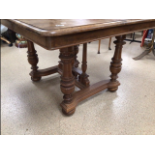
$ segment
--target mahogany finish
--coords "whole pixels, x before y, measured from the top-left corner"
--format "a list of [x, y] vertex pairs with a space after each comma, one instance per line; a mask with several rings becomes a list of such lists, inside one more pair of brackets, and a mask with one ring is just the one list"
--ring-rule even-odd
[[[114, 41], [114, 44], [116, 44], [114, 55], [112, 59], [111, 66], [110, 64], [110, 69], [111, 73], [112, 73], [110, 77], [111, 77], [111, 82], [114, 83], [118, 81], [116, 79], [118, 78], [117, 74], [121, 71], [122, 62], [121, 64], [122, 58], [121, 59], [122, 48], [125, 43], [124, 39], [127, 37], [124, 35], [122, 36], [117, 36], [116, 39], [118, 40]], [[118, 85], [117, 87], [113, 87], [108, 89], [109, 91], [113, 92], [117, 90], [118, 89]]]
[[73, 96], [73, 94], [75, 86], [75, 79], [72, 73], [73, 63], [72, 63], [75, 57], [74, 52], [74, 47], [72, 46], [73, 47], [63, 48], [65, 49], [60, 49], [60, 54], [59, 58], [61, 59], [62, 65], [63, 66], [62, 69], [63, 71], [62, 72], [60, 85], [62, 93], [65, 95], [63, 97], [64, 101], [63, 99], [63, 104], [70, 104], [72, 100]]
[[79, 81], [86, 86], [89, 86], [89, 82], [90, 84], [88, 77], [90, 77], [86, 74], [87, 66], [87, 43], [85, 43], [84, 45], [83, 43], [83, 48], [82, 63], [82, 68], [81, 66], [82, 70], [82, 73], [79, 77]]
[[96, 40], [103, 39], [109, 37], [132, 33], [132, 32], [144, 30], [150, 28], [154, 28], [155, 24], [155, 19], [79, 19], [81, 20], [75, 19], [17, 19], [19, 20], [11, 19], [1, 19], [2, 24], [8, 27], [12, 30], [22, 35], [29, 40], [30, 40], [36, 43], [46, 49], [51, 50], [63, 48], [68, 46], [72, 46], [89, 42]]
[[38, 68], [37, 64], [39, 60], [38, 57], [39, 56], [35, 53], [37, 53], [34, 47], [34, 46], [33, 42], [32, 42], [28, 40], [27, 42], [28, 46], [28, 53], [27, 51], [28, 55], [28, 61], [31, 65], [32, 72], [30, 73], [32, 81], [38, 81], [42, 78], [40, 77], [39, 77], [36, 75]]
[[80, 102], [100, 92], [101, 91], [102, 91], [108, 88], [108, 89], [119, 86], [120, 85], [119, 82], [113, 83], [108, 80], [104, 80], [99, 82], [95, 84], [94, 84], [89, 87], [85, 87], [85, 88], [75, 93], [74, 93], [72, 102], [70, 104], [66, 104], [62, 103], [61, 106], [63, 108], [63, 112], [68, 115], [70, 115], [74, 113], [75, 112], [75, 108], [78, 104]]
[[78, 75], [74, 70], [76, 70], [77, 67], [78, 69], [79, 63], [79, 62], [77, 58], [77, 55], [79, 51], [79, 46], [77, 45], [75, 46], [74, 47], [74, 57], [73, 66], [73, 71], [72, 72], [76, 79], [78, 78]]
[[[118, 74], [121, 70], [122, 62], [121, 54], [122, 52], [122, 48], [124, 44], [125, 35], [133, 32], [147, 29], [151, 28], [155, 28], [155, 19], [149, 19], [145, 20], [141, 19], [134, 20], [124, 19], [97, 19], [85, 19], [79, 20], [75, 19], [71, 20], [60, 20], [55, 19], [35, 20], [28, 20], [24, 19], [20, 20], [6, 19], [2, 19], [2, 24], [6, 26], [10, 29], [23, 35], [28, 41], [28, 61], [31, 65], [32, 70], [30, 74], [32, 81], [39, 81], [42, 76], [46, 76], [51, 74], [58, 73], [61, 75], [60, 87], [63, 94], [63, 100], [61, 104], [62, 110], [64, 114], [69, 115], [74, 114], [77, 104], [83, 100], [105, 89], [107, 89], [112, 92], [116, 91], [120, 84], [117, 80]], [[116, 41], [113, 42], [116, 44], [114, 55], [111, 62], [110, 66], [111, 78], [110, 80], [104, 80], [92, 85], [91, 86], [86, 72], [87, 68], [87, 43], [94, 40], [98, 40], [104, 38], [113, 37], [111, 36], [116, 36]], [[49, 50], [60, 49], [59, 61], [58, 65], [48, 68], [39, 70], [37, 64], [39, 60], [33, 42]], [[79, 51], [78, 45], [83, 43], [82, 65], [80, 70], [79, 66], [79, 62], [77, 59], [77, 55]], [[81, 89], [77, 92], [74, 92], [76, 86]]]

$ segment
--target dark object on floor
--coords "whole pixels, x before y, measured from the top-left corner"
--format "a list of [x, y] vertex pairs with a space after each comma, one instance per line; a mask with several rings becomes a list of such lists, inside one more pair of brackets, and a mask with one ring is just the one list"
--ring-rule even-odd
[[155, 57], [155, 43], [154, 41], [154, 44], [153, 53]]
[[15, 32], [9, 29], [4, 33], [3, 32], [3, 37], [9, 41], [10, 42], [9, 46], [12, 46], [16, 39]]
[[7, 34], [8, 32], [8, 39], [12, 42], [10, 43], [14, 43], [16, 39], [15, 32], [9, 29], [8, 28]]
[[[1, 35], [0, 39], [1, 39], [3, 43], [6, 43], [10, 46], [12, 46], [12, 43], [10, 38], [8, 37], [10, 37], [9, 30], [6, 26], [2, 25], [1, 26]], [[8, 35], [5, 35], [6, 34]]]
[[135, 40], [135, 31], [132, 36], [133, 37], [131, 41], [131, 39], [125, 39], [125, 41], [130, 41], [130, 45], [132, 42], [136, 42], [141, 43], [141, 41]]

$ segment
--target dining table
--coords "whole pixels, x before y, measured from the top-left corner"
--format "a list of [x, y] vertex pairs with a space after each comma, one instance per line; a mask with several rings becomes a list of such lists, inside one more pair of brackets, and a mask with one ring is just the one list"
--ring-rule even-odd
[[[62, 108], [62, 112], [67, 115], [72, 115], [75, 111], [78, 104], [82, 101], [106, 89], [111, 92], [116, 92], [120, 84], [118, 80], [118, 74], [120, 73], [122, 65], [122, 49], [125, 44], [126, 34], [130, 34], [137, 31], [141, 31], [152, 28], [155, 28], [155, 19], [1, 19], [1, 23], [13, 31], [20, 34], [26, 38], [28, 46], [28, 61], [31, 66], [31, 70], [30, 75], [32, 81], [36, 82], [40, 81], [43, 76], [47, 76], [52, 74], [59, 73], [60, 75], [60, 89], [63, 94], [62, 101], [60, 105]], [[87, 43], [98, 40], [115, 37], [115, 49], [111, 61], [110, 66], [110, 70], [111, 74], [109, 79], [104, 79], [94, 84], [91, 84], [89, 78], [90, 75], [87, 74], [87, 62], [92, 63], [87, 56], [89, 54], [89, 50], [87, 48]], [[47, 68], [43, 69], [39, 69], [37, 65], [39, 60], [37, 52], [34, 47], [34, 43], [52, 52], [58, 48], [60, 61], [54, 66]], [[80, 43], [83, 45], [82, 54], [82, 61], [81, 65], [78, 59], [79, 47]], [[75, 91], [75, 87], [79, 87], [79, 91]], [[100, 65], [104, 65], [103, 61]], [[44, 59], [41, 56], [40, 59]], [[20, 74], [21, 70], [18, 74]], [[52, 62], [52, 56], [51, 59]]]

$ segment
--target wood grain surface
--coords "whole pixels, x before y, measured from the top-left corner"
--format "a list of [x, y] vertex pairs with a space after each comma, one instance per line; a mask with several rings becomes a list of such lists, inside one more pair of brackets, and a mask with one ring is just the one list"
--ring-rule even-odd
[[60, 36], [68, 34], [79, 33], [89, 31], [97, 30], [106, 28], [133, 24], [145, 22], [152, 21], [151, 19], [112, 19], [19, 19], [15, 20], [7, 19], [11, 22], [13, 22], [22, 26], [28, 27], [36, 32], [46, 36]]
[[113, 36], [126, 34], [150, 28], [154, 28], [155, 26], [155, 19], [2, 19], [1, 22], [6, 26], [12, 30], [18, 33], [19, 33], [29, 40], [38, 44], [44, 48], [50, 50], [58, 49], [88, 42]]

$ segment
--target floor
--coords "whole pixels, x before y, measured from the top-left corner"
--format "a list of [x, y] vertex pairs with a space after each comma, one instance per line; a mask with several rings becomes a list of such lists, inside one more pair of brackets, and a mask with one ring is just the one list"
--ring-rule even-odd
[[[27, 48], [20, 49], [15, 47], [9, 47], [2, 43], [1, 52], [1, 134], [6, 135], [67, 135], [136, 135], [155, 134], [155, 58], [152, 53], [146, 56], [142, 59], [138, 61], [131, 59], [139, 54], [145, 49], [140, 47], [140, 43], [134, 43], [130, 44], [127, 42], [123, 49], [123, 67], [121, 72], [119, 75], [119, 80], [121, 84], [117, 92], [113, 93], [106, 91], [106, 90], [82, 102], [77, 106], [75, 114], [69, 117], [62, 114], [61, 109], [59, 105], [62, 100], [62, 95], [59, 84], [60, 76], [56, 74], [47, 77], [43, 77], [41, 81], [37, 83], [32, 83], [29, 76], [30, 66], [27, 61]], [[109, 70], [109, 66], [114, 50], [114, 44], [112, 44], [112, 50], [108, 51], [108, 39], [103, 39], [101, 46], [101, 54], [97, 55], [98, 42], [91, 42], [88, 46], [88, 70], [87, 72], [90, 76], [90, 80], [91, 84], [99, 81], [100, 80], [109, 78], [110, 73]], [[47, 51], [40, 47], [35, 45], [37, 51], [40, 58], [38, 66], [41, 68], [52, 66], [57, 64], [59, 54], [58, 50], [52, 51]], [[81, 59], [82, 44], [80, 47], [79, 59]]]

